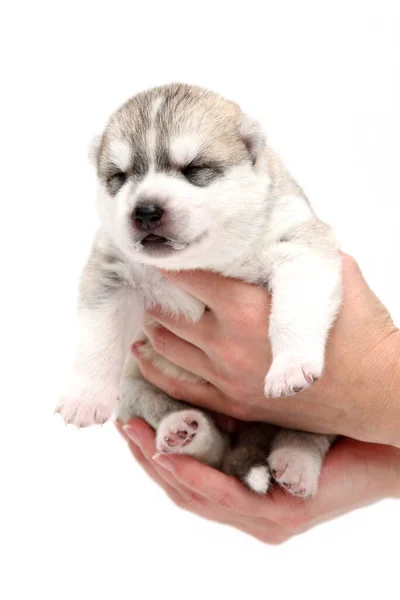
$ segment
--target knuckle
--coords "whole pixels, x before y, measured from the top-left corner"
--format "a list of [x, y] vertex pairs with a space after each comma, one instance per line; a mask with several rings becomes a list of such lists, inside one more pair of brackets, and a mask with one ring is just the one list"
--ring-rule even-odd
[[268, 543], [275, 546], [281, 545], [286, 542], [291, 538], [291, 535], [285, 534], [274, 534], [269, 538]]
[[252, 413], [251, 406], [250, 406], [243, 402], [239, 402], [234, 405], [234, 406], [232, 410], [233, 416], [240, 421], [247, 421], [251, 419]]
[[350, 255], [343, 253], [342, 261], [343, 263], [343, 269], [351, 273], [358, 272], [360, 269], [358, 263], [354, 257]]
[[196, 510], [203, 509], [205, 505], [205, 500], [197, 494], [191, 492], [188, 494], [187, 503], [191, 509]]

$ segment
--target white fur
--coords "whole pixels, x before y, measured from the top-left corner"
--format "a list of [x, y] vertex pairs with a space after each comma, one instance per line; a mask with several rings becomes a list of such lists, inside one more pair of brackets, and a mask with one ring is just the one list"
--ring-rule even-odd
[[259, 494], [266, 494], [269, 488], [271, 478], [270, 473], [268, 467], [264, 466], [258, 466], [250, 469], [250, 470], [246, 477], [246, 482], [249, 487], [255, 492]]
[[[107, 418], [118, 390], [119, 380], [129, 345], [143, 327], [143, 310], [156, 304], [168, 313], [197, 321], [204, 313], [204, 305], [163, 278], [155, 266], [167, 269], [212, 269], [224, 275], [268, 286], [273, 297], [269, 333], [274, 361], [266, 379], [265, 393], [272, 396], [287, 395], [305, 387], [322, 374], [327, 336], [340, 304], [340, 262], [335, 243], [325, 231], [321, 232], [317, 220], [300, 190], [288, 193], [284, 170], [282, 180], [273, 180], [265, 150], [265, 139], [254, 120], [241, 117], [238, 127], [253, 160], [234, 165], [205, 187], [196, 187], [183, 178], [155, 171], [154, 156], [158, 134], [156, 120], [163, 96], [156, 96], [150, 107], [151, 116], [146, 141], [151, 159], [148, 172], [139, 183], [128, 179], [115, 196], [111, 196], [105, 184], [99, 178], [97, 206], [102, 228], [94, 246], [101, 251], [96, 267], [100, 279], [110, 267], [104, 257], [108, 253], [119, 258], [122, 266], [117, 272], [122, 278], [121, 290], [96, 308], [87, 308], [80, 313], [84, 322], [70, 389], [62, 401], [59, 410], [68, 422], [87, 424]], [[280, 447], [274, 446], [269, 462], [271, 469], [287, 461], [285, 473], [289, 480], [276, 478], [283, 484], [288, 484], [292, 493], [307, 495], [315, 492], [323, 457], [312, 443], [298, 443], [303, 452], [296, 459], [296, 444], [286, 440]], [[161, 205], [168, 217], [166, 228], [161, 234], [176, 251], [160, 258], [147, 252], [132, 226], [131, 215], [136, 204], [147, 198]], [[222, 456], [226, 443], [212, 422], [197, 410], [199, 428], [191, 443], [177, 448], [206, 462]], [[120, 415], [129, 418], [131, 406], [148, 407], [157, 391], [146, 383], [128, 359], [128, 369], [132, 379], [127, 389], [128, 405], [120, 408]], [[160, 414], [148, 415], [157, 429], [157, 449], [164, 451], [163, 438], [184, 424], [175, 402], [164, 395], [162, 401], [173, 411], [160, 421]], [[195, 117], [189, 130], [172, 139], [170, 150], [177, 162], [187, 162], [198, 149], [199, 137], [193, 133]], [[247, 484], [258, 493], [265, 493], [269, 483], [268, 467], [257, 467], [248, 474]], [[111, 156], [119, 160], [120, 170], [132, 157], [121, 139], [118, 145], [115, 138]], [[165, 359], [160, 359], [161, 368], [168, 372]]]
[[[79, 335], [74, 362], [65, 391], [56, 410], [61, 414], [67, 423], [75, 423], [78, 427], [96, 423], [103, 423], [110, 417], [119, 393], [119, 386], [123, 365], [132, 339], [142, 320], [140, 304], [130, 288], [124, 287], [111, 302], [102, 304], [96, 309], [81, 309], [78, 313], [78, 325]], [[136, 304], [136, 311], [132, 311], [132, 304]]]
[[276, 481], [291, 494], [303, 497], [315, 496], [317, 490], [319, 477], [325, 455], [329, 448], [329, 441], [327, 437], [313, 434], [297, 433], [291, 431], [282, 430], [275, 439], [273, 445], [271, 453], [268, 459], [269, 465]]
[[275, 199], [269, 216], [266, 234], [266, 244], [274, 243], [280, 236], [285, 234], [291, 227], [295, 227], [303, 222], [309, 221], [313, 216], [313, 212], [310, 206], [301, 196], [293, 194], [285, 194]]
[[325, 257], [317, 252], [303, 250], [293, 243], [293, 247], [283, 250], [277, 246], [271, 249], [271, 258], [273, 262], [269, 286], [273, 293], [269, 329], [273, 358], [273, 362], [265, 382], [265, 392], [267, 396], [287, 396], [306, 387], [321, 376], [324, 364], [325, 348], [329, 331], [340, 306], [340, 266], [338, 258]]
[[[160, 423], [157, 429], [156, 442], [157, 451], [161, 453], [167, 453], [171, 452], [188, 454], [208, 464], [218, 466], [221, 462], [226, 446], [225, 439], [216, 434], [216, 430], [215, 426], [211, 420], [206, 418], [204, 414], [197, 410], [186, 410], [184, 411], [174, 412], [166, 416]], [[166, 440], [171, 436], [176, 436], [178, 431], [188, 431], [194, 436], [188, 445], [183, 446], [183, 440], [181, 445], [170, 448]], [[193, 420], [197, 423], [197, 428], [191, 431], [188, 422]], [[178, 445], [180, 441], [178, 437]]]
[[127, 141], [120, 139], [116, 139], [111, 141], [110, 146], [110, 159], [115, 166], [123, 172], [127, 170], [133, 159], [131, 146]]
[[242, 137], [251, 150], [251, 157], [255, 163], [262, 156], [262, 150], [265, 145], [265, 137], [259, 125], [258, 121], [247, 115], [242, 115], [239, 122], [239, 131]]
[[96, 167], [97, 159], [100, 146], [101, 139], [101, 135], [95, 135], [92, 139], [89, 145], [88, 152], [88, 156], [89, 160], [92, 165], [92, 166]]
[[201, 138], [197, 135], [192, 134], [190, 135], [182, 135], [171, 140], [170, 145], [170, 156], [172, 161], [176, 164], [182, 166], [189, 164], [196, 157], [200, 150], [202, 143]]
[[156, 118], [161, 105], [163, 101], [163, 96], [157, 96], [153, 101], [150, 110], [150, 126], [146, 136], [147, 145], [153, 162], [155, 158], [155, 153], [157, 138], [157, 132], [155, 124]]
[[[223, 271], [237, 264], [239, 258], [251, 255], [255, 250], [255, 245], [266, 226], [266, 216], [265, 203], [270, 179], [266, 171], [255, 177], [250, 165], [239, 165], [231, 168], [227, 176], [210, 185], [207, 189], [194, 187], [189, 182], [161, 173], [150, 172], [134, 190], [128, 182], [115, 197], [111, 199], [105, 186], [99, 181], [97, 203], [98, 213], [104, 229], [126, 258], [130, 261], [171, 269], [192, 268], [213, 268]], [[132, 237], [130, 216], [136, 203], [146, 197], [158, 200], [171, 214], [176, 241], [184, 243], [187, 247], [183, 251], [158, 260], [148, 256]]]

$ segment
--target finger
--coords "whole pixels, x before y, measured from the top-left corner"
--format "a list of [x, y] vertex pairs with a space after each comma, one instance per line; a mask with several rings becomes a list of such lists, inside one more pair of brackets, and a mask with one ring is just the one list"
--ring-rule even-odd
[[[129, 445], [132, 453], [149, 476], [164, 489], [170, 498], [180, 507], [208, 520], [216, 521], [222, 524], [234, 527], [266, 543], [273, 544], [280, 543], [288, 538], [289, 534], [278, 525], [265, 519], [231, 512], [223, 505], [212, 503], [206, 498], [191, 490], [177, 480], [172, 472], [158, 465], [152, 459], [155, 451], [154, 432], [146, 423], [139, 419], [134, 419], [128, 424], [135, 429], [135, 444], [131, 441]], [[124, 437], [128, 437], [117, 422], [117, 427]], [[136, 445], [139, 439], [141, 449]]]
[[[206, 349], [211, 341], [215, 338], [215, 330], [217, 325], [214, 313], [210, 311], [206, 311], [198, 321], [194, 323], [190, 322], [183, 317], [175, 317], [165, 313], [160, 305], [155, 305], [147, 310], [147, 315], [150, 315], [152, 322], [155, 319], [161, 325], [179, 337], [199, 348]], [[150, 321], [150, 326], [153, 324]]]
[[236, 528], [260, 541], [269, 545], [277, 545], [287, 541], [291, 536], [290, 532], [286, 532], [277, 526], [273, 527], [274, 524], [270, 524], [266, 527], [264, 524], [260, 525], [261, 524], [254, 525], [245, 524], [234, 526]]
[[[161, 468], [153, 461], [149, 460], [149, 453], [152, 457], [156, 451], [154, 441], [154, 431], [144, 422], [138, 419], [133, 419], [128, 425], [123, 427], [118, 421], [115, 424], [116, 428], [128, 444], [130, 450], [137, 461], [150, 477], [163, 488], [174, 502], [180, 506], [184, 503], [190, 502], [191, 496], [187, 489], [182, 485], [166, 470]], [[133, 430], [128, 430], [130, 426]]]
[[259, 496], [245, 487], [240, 481], [233, 477], [229, 477], [216, 470], [201, 464], [189, 457], [168, 455], [169, 456], [159, 455], [154, 458], [157, 463], [162, 465], [176, 476], [179, 482], [194, 492], [197, 496], [202, 495], [206, 501], [205, 509], [214, 519], [216, 514], [221, 515], [223, 520], [261, 540], [261, 541], [273, 544], [280, 543], [290, 537], [291, 533], [290, 529], [270, 517], [274, 514], [274, 506], [273, 493], [266, 496]]
[[388, 446], [381, 446], [377, 444], [369, 444], [348, 439], [343, 439], [332, 448], [325, 459], [320, 479], [318, 491], [315, 497], [304, 500], [295, 497], [288, 494], [278, 487], [271, 496], [272, 504], [268, 508], [268, 517], [285, 529], [293, 533], [301, 533], [318, 524], [347, 513], [351, 510], [373, 503], [391, 495], [390, 486], [393, 481], [394, 472], [398, 472], [400, 457], [400, 451]]
[[178, 487], [178, 486], [169, 484], [159, 472], [159, 471], [152, 466], [143, 453], [133, 442], [129, 442], [129, 447], [132, 454], [140, 466], [153, 481], [160, 487], [161, 487], [170, 499], [178, 506], [185, 509], [188, 505], [186, 496], [183, 486]]
[[267, 520], [230, 513], [224, 505], [220, 506], [210, 503], [205, 497], [201, 497], [179, 482], [170, 471], [157, 465], [151, 458], [154, 454], [155, 449], [154, 442], [154, 431], [141, 420], [135, 419], [129, 423], [135, 428], [136, 439], [140, 439], [141, 448], [131, 441], [119, 422], [114, 423], [118, 430], [128, 443], [131, 452], [139, 464], [151, 479], [160, 486], [174, 503], [181, 508], [209, 520], [233, 527], [265, 543], [272, 544], [278, 544], [290, 538], [289, 534], [276, 524]]
[[[131, 451], [137, 457], [138, 452], [140, 461], [151, 459], [156, 452], [155, 439], [155, 432], [146, 422], [141, 419], [135, 418], [123, 426], [116, 424], [119, 430], [127, 441]], [[149, 469], [152, 469], [167, 483], [174, 486], [180, 492], [179, 488], [184, 489], [168, 471], [161, 469], [153, 460], [149, 464]]]
[[299, 530], [306, 530], [311, 526], [348, 512], [352, 509], [372, 504], [384, 498], [392, 496], [392, 491], [393, 480], [397, 480], [400, 461], [400, 451], [392, 447], [377, 444], [360, 442], [345, 438], [332, 448], [326, 458], [321, 476], [318, 493], [314, 500], [307, 507], [307, 515], [299, 525]]
[[235, 411], [230, 405], [229, 400], [215, 387], [211, 384], [206, 382], [201, 382], [197, 383], [179, 380], [168, 376], [159, 369], [149, 360], [140, 355], [140, 349], [134, 348], [134, 352], [141, 372], [145, 379], [166, 393], [173, 398], [180, 400], [184, 400], [192, 404], [218, 412], [227, 413], [235, 418]]
[[[149, 476], [166, 490], [168, 494], [180, 507], [190, 511], [204, 518], [220, 522], [226, 524], [239, 524], [243, 527], [244, 523], [238, 519], [232, 519], [232, 516], [227, 514], [225, 510], [216, 510], [215, 506], [210, 505], [205, 498], [199, 495], [182, 484], [176, 479], [172, 473], [160, 466], [152, 459], [156, 451], [154, 440], [155, 436], [154, 431], [143, 421], [139, 419], [132, 419], [123, 431], [124, 437], [131, 435], [133, 429], [135, 442], [130, 442], [129, 445], [132, 453]], [[140, 448], [136, 445], [140, 442]]]
[[[144, 328], [145, 332], [149, 338], [154, 349], [158, 354], [166, 358], [174, 364], [208, 381], [212, 381], [213, 377], [213, 369], [211, 361], [203, 351], [182, 339], [167, 329], [151, 324]], [[135, 347], [140, 355], [142, 348], [139, 346]]]
[[192, 457], [171, 455], [157, 455], [154, 459], [157, 463], [173, 473], [179, 482], [205, 498], [218, 507], [222, 507], [231, 512], [250, 517], [257, 517], [261, 516], [268, 519], [268, 509], [272, 502], [270, 496], [258, 496], [249, 490], [235, 478], [224, 474], [210, 467], [199, 463]]
[[226, 305], [227, 301], [235, 303], [237, 302], [242, 303], [241, 298], [245, 284], [242, 282], [234, 279], [222, 277], [221, 275], [208, 271], [199, 270], [180, 271], [161, 271], [162, 275], [188, 293], [202, 301], [207, 306], [214, 310], [218, 310]]

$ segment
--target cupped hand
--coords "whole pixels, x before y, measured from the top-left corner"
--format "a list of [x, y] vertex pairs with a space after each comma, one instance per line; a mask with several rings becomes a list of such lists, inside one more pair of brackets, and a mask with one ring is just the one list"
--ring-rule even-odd
[[330, 452], [326, 459], [321, 476], [318, 494], [315, 498], [305, 500], [291, 496], [278, 487], [266, 496], [258, 496], [250, 491], [236, 479], [225, 475], [186, 456], [164, 455], [153, 458], [156, 452], [154, 432], [147, 424], [137, 418], [122, 428], [117, 422], [117, 428], [128, 442], [130, 451], [149, 476], [164, 490], [177, 506], [190, 511], [204, 518], [234, 527], [266, 543], [278, 544], [323, 522], [348, 512], [389, 497], [400, 497], [400, 450], [386, 445], [368, 444], [343, 438]]
[[400, 447], [400, 334], [386, 309], [367, 285], [356, 262], [351, 257], [343, 255], [344, 296], [342, 309], [328, 341], [325, 371], [322, 378], [304, 392], [288, 398], [268, 399], [264, 397], [263, 382], [271, 362], [268, 338], [269, 298], [267, 290], [209, 272], [196, 271], [176, 273], [164, 273], [172, 282], [204, 302], [209, 308], [197, 324], [189, 324], [182, 319], [174, 319], [155, 308], [150, 313], [161, 326], [149, 325], [146, 331], [156, 351], [184, 369], [202, 377], [206, 383], [191, 383], [169, 378], [140, 355], [140, 346], [134, 349], [142, 373], [148, 380], [174, 397], [244, 420], [269, 421], [283, 426], [323, 433], [341, 434], [363, 441], [392, 444]]

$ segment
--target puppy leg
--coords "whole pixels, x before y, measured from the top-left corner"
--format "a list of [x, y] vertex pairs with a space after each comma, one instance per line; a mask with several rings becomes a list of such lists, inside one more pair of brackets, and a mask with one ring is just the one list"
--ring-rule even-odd
[[294, 495], [304, 497], [314, 496], [317, 491], [319, 478], [324, 458], [336, 436], [314, 434], [284, 429], [280, 429], [272, 441], [271, 451], [268, 458], [268, 463], [273, 477], [285, 490]]
[[156, 448], [159, 453], [167, 453], [186, 454], [192, 456], [201, 462], [219, 468], [228, 443], [227, 437], [216, 426], [210, 415], [183, 402], [177, 401], [158, 389], [143, 378], [136, 364], [130, 357], [121, 386], [120, 401], [117, 410], [117, 417], [121, 422], [126, 423], [133, 417], [141, 417], [156, 430]]
[[223, 464], [223, 471], [227, 474], [236, 476], [248, 487], [253, 491], [259, 494], [266, 494], [271, 486], [273, 479], [291, 494], [306, 497], [315, 495], [317, 490], [319, 477], [324, 458], [336, 436], [319, 435], [283, 429], [273, 425], [264, 423], [245, 424], [232, 449], [227, 452]]
[[119, 392], [119, 384], [126, 355], [135, 332], [139, 329], [143, 318], [143, 308], [142, 303], [133, 290], [123, 279], [117, 269], [122, 269], [117, 261], [94, 248], [82, 277], [78, 313], [78, 321], [79, 337], [72, 369], [65, 390], [56, 409], [62, 416], [66, 423], [71, 423], [81, 427], [97, 423], [104, 423], [110, 417]]
[[319, 252], [295, 241], [276, 244], [271, 253], [272, 263], [269, 285], [272, 292], [272, 306], [269, 331], [273, 357], [273, 362], [265, 380], [265, 395], [271, 397], [290, 396], [306, 388], [321, 376], [323, 370], [325, 349], [329, 331], [340, 307], [341, 294], [340, 257], [334, 250]]

